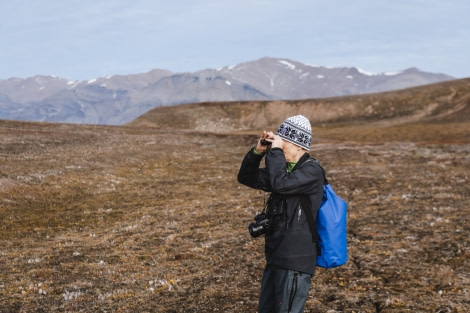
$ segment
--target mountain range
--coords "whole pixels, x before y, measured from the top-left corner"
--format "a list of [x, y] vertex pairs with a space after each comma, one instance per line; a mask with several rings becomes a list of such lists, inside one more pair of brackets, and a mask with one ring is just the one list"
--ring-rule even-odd
[[152, 109], [157, 107], [191, 103], [210, 102], [279, 100], [294, 100], [368, 94], [401, 89], [455, 79], [445, 74], [424, 72], [416, 68], [412, 68], [396, 73], [371, 74], [354, 67], [344, 67], [332, 68], [309, 65], [286, 59], [266, 58], [217, 69], [206, 69], [195, 72], [177, 73], [160, 69], [155, 69], [147, 73], [102, 77], [85, 81], [75, 81], [58, 77], [40, 75], [28, 78], [12, 78], [0, 81], [0, 119], [87, 124], [123, 125]]

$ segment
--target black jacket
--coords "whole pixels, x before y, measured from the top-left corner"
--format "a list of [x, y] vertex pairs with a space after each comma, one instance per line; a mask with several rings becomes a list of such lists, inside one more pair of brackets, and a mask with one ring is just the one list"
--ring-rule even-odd
[[288, 173], [286, 160], [282, 150], [278, 148], [274, 148], [267, 151], [265, 158], [266, 168], [259, 168], [263, 155], [257, 155], [251, 150], [247, 153], [242, 162], [238, 175], [238, 181], [243, 184], [252, 188], [263, 190], [270, 193], [266, 214], [271, 218], [271, 224], [269, 232], [265, 237], [265, 254], [267, 263], [276, 265], [288, 269], [308, 273], [313, 275], [315, 271], [316, 250], [305, 214], [302, 210], [299, 195], [309, 195], [312, 213], [315, 218], [322, 199], [323, 194], [324, 176], [322, 169], [317, 165], [316, 160], [312, 161], [307, 153], [297, 163], [292, 172]]

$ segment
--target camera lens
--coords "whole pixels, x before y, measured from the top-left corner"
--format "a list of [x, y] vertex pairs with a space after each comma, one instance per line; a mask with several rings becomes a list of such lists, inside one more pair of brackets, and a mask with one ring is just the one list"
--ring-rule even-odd
[[265, 233], [265, 230], [263, 225], [260, 225], [256, 223], [251, 223], [248, 228], [249, 228], [250, 235], [254, 238], [256, 238]]
[[254, 217], [255, 221], [255, 222], [250, 223], [248, 227], [250, 234], [253, 238], [259, 237], [261, 235], [266, 233], [269, 227], [270, 220], [267, 218], [266, 214], [262, 213], [260, 214], [259, 214]]
[[260, 143], [262, 144], [260, 145], [266, 146], [272, 144], [265, 139], [261, 139]]

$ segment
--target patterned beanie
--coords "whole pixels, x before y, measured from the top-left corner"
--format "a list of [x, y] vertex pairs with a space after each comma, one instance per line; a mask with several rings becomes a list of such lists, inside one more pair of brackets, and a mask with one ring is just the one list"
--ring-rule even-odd
[[312, 135], [311, 126], [309, 120], [305, 116], [301, 115], [296, 115], [298, 116], [289, 117], [282, 123], [277, 131], [277, 135], [278, 135], [283, 139], [303, 148], [310, 151], [310, 147]]

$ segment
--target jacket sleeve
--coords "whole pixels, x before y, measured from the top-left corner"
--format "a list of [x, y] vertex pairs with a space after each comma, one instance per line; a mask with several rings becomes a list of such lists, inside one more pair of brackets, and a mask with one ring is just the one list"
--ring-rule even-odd
[[255, 189], [259, 189], [270, 192], [271, 189], [268, 183], [266, 172], [266, 168], [259, 168], [261, 162], [264, 156], [265, 155], [259, 155], [254, 153], [252, 148], [245, 156], [240, 167], [238, 175], [238, 182], [242, 184]]
[[281, 149], [273, 148], [268, 151], [266, 155], [266, 167], [268, 184], [271, 186], [272, 191], [289, 196], [289, 195], [306, 194], [313, 194], [323, 186], [323, 174], [320, 168], [314, 165], [313, 162], [309, 162], [297, 169], [291, 172], [287, 172], [287, 167], [284, 155]]

